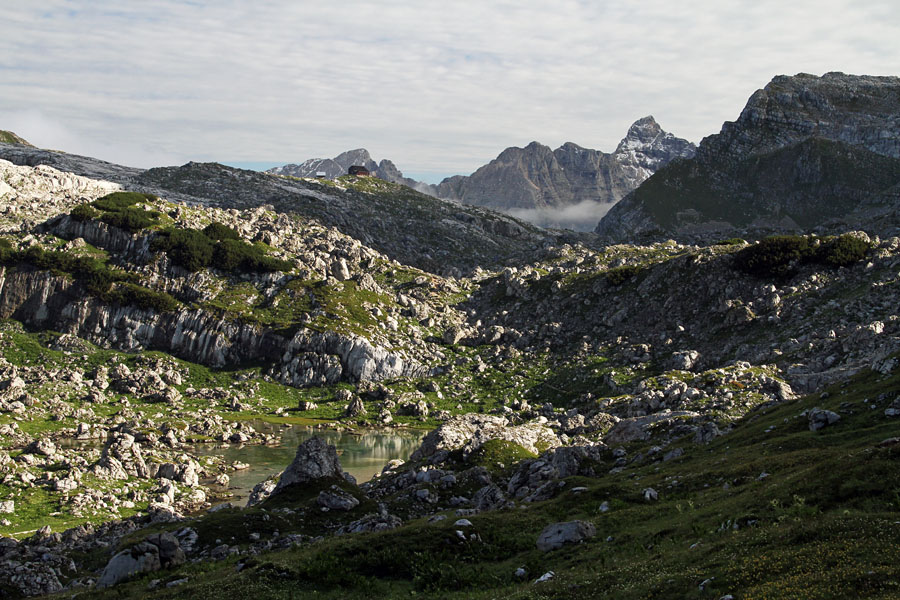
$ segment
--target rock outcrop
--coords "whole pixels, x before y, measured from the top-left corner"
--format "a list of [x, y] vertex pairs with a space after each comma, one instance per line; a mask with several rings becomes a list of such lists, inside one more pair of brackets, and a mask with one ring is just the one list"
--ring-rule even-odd
[[294, 459], [281, 476], [271, 495], [280, 493], [290, 486], [328, 478], [344, 479], [355, 484], [353, 477], [344, 472], [341, 467], [335, 447], [324, 442], [321, 438], [314, 437], [305, 441], [299, 445]]
[[465, 456], [476, 450], [489, 440], [503, 440], [512, 442], [534, 453], [559, 445], [559, 440], [550, 428], [540, 422], [534, 422], [513, 426], [507, 418], [499, 416], [472, 414], [467, 414], [452, 418], [427, 434], [419, 448], [413, 454], [410, 460], [419, 460], [435, 456], [438, 452], [461, 450]]

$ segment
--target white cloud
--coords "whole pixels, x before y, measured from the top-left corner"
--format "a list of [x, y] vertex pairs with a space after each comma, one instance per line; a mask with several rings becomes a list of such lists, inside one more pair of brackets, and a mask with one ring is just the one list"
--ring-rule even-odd
[[[611, 152], [632, 121], [650, 113], [670, 132], [697, 141], [737, 116], [749, 95], [776, 74], [836, 71], [890, 75], [900, 52], [900, 5], [890, 0], [856, 4], [846, 0], [747, 3], [704, 0], [624, 2], [543, 2], [400, 0], [329, 3], [302, 1], [241, 2], [157, 0], [151, 3], [74, 0], [48, 0], [6, 6], [0, 30], [0, 116], [34, 111], [72, 132], [70, 152], [90, 153], [104, 146], [103, 158], [129, 147], [135, 160], [299, 161], [312, 156], [333, 156], [348, 148], [367, 147], [377, 158], [390, 158], [405, 172], [469, 173], [506, 147], [536, 140], [555, 147], [566, 141]], [[3, 120], [0, 128], [16, 129]]]
[[512, 216], [546, 228], [571, 229], [575, 231], [592, 231], [600, 220], [609, 211], [613, 204], [609, 203], [602, 203], [590, 200], [586, 200], [577, 204], [559, 208], [509, 209], [504, 211]]

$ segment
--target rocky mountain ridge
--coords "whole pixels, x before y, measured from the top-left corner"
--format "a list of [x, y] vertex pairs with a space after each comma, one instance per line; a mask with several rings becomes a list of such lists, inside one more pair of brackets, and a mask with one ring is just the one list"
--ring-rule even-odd
[[821, 77], [804, 74], [776, 77], [763, 89], [754, 92], [737, 121], [725, 123], [720, 133], [703, 139], [694, 159], [677, 161], [657, 173], [610, 211], [595, 230], [607, 239], [623, 240], [642, 235], [682, 236], [728, 235], [746, 230], [757, 236], [767, 233], [809, 231], [819, 226], [838, 230], [860, 226], [889, 235], [899, 225], [900, 169], [900, 122], [897, 117], [900, 100], [900, 78], [856, 76], [830, 72]]
[[[0, 158], [22, 166], [46, 165], [68, 173], [111, 182], [130, 189], [164, 196], [189, 205], [217, 206], [242, 210], [267, 205], [280, 212], [303, 215], [347, 234], [401, 262], [439, 273], [472, 271], [476, 266], [488, 266], [497, 260], [516, 262], [518, 256], [528, 253], [557, 237], [516, 219], [488, 210], [436, 199], [399, 185], [372, 179], [367, 181], [350, 179], [334, 182], [308, 181], [238, 169], [212, 163], [189, 163], [180, 167], [168, 167], [145, 170], [126, 167], [91, 158], [11, 144], [0, 144]], [[414, 230], [422, 235], [410, 235]]]
[[467, 176], [459, 175], [447, 178], [437, 185], [426, 184], [403, 177], [391, 161], [384, 160], [376, 164], [365, 149], [348, 151], [332, 159], [310, 159], [299, 165], [291, 164], [269, 170], [270, 173], [306, 178], [315, 177], [317, 172], [324, 172], [329, 179], [345, 173], [351, 164], [364, 165], [378, 178], [406, 186], [439, 198], [453, 200], [469, 205], [486, 207], [509, 213], [541, 226], [557, 226], [573, 224], [553, 219], [549, 211], [581, 205], [584, 213], [586, 203], [597, 205], [594, 214], [601, 213], [671, 160], [693, 156], [695, 149], [693, 144], [664, 131], [651, 115], [635, 121], [612, 154], [584, 148], [570, 142], [554, 150], [535, 141], [523, 148], [509, 147], [494, 160]]
[[651, 115], [636, 121], [612, 154], [584, 148], [569, 142], [554, 150], [535, 141], [524, 148], [507, 148], [496, 159], [468, 176], [457, 176], [446, 179], [437, 186], [437, 195], [470, 204], [501, 209], [559, 208], [585, 201], [613, 204], [654, 172], [676, 157], [683, 158], [693, 156], [695, 148], [691, 143], [664, 131]]
[[313, 158], [307, 160], [300, 164], [288, 164], [270, 169], [266, 173], [302, 178], [314, 178], [323, 173], [325, 178], [333, 179], [348, 174], [349, 166], [364, 166], [375, 176], [386, 181], [402, 185], [432, 196], [436, 195], [432, 186], [428, 184], [404, 177], [391, 160], [383, 159], [377, 164], [366, 149], [356, 149], [341, 153], [332, 159]]

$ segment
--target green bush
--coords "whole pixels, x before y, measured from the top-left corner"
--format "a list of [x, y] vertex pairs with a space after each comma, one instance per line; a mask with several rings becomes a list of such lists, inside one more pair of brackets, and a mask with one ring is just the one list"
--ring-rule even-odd
[[817, 252], [815, 257], [817, 262], [831, 266], [848, 266], [860, 261], [865, 258], [866, 254], [871, 247], [870, 243], [855, 236], [844, 234], [828, 242], [821, 245]]
[[153, 201], [159, 199], [151, 194], [146, 194], [134, 192], [113, 192], [94, 201], [93, 206], [103, 211], [116, 212], [132, 206], [138, 202]]
[[200, 231], [192, 229], [181, 229], [171, 228], [161, 232], [151, 243], [151, 250], [166, 252], [173, 263], [192, 271], [198, 271], [210, 265], [213, 257], [214, 246], [212, 241]]
[[161, 213], [154, 211], [147, 211], [143, 209], [135, 207], [128, 207], [115, 212], [108, 212], [100, 217], [101, 221], [118, 228], [134, 233], [158, 223]]
[[[161, 232], [151, 243], [152, 251], [165, 251], [174, 263], [191, 271], [196, 271], [211, 266], [226, 272], [268, 272], [291, 269], [293, 264], [289, 261], [267, 256], [263, 247], [230, 237], [221, 238], [237, 233], [221, 224], [212, 224], [219, 225], [208, 232], [209, 226], [202, 231], [191, 229], [179, 229], [171, 228]], [[210, 233], [219, 237], [219, 241], [210, 237]]]
[[834, 238], [822, 240], [815, 237], [795, 236], [775, 236], [762, 240], [757, 244], [745, 248], [735, 254], [735, 266], [740, 270], [759, 277], [782, 277], [792, 274], [796, 265], [807, 263], [814, 263], [830, 266], [848, 266], [863, 259], [870, 247], [869, 243], [854, 236], [845, 234]]
[[641, 267], [634, 265], [626, 265], [614, 268], [606, 272], [605, 277], [607, 281], [612, 285], [617, 286], [621, 285], [628, 280], [641, 271]]
[[741, 245], [746, 244], [745, 240], [741, 238], [727, 238], [729, 239], [724, 239], [716, 242], [714, 245], [721, 246], [737, 246]]
[[100, 213], [89, 204], [82, 204], [73, 208], [70, 214], [73, 219], [84, 222], [95, 219]]
[[803, 236], [782, 235], [766, 238], [755, 244], [741, 250], [735, 254], [735, 265], [737, 269], [749, 274], [762, 277], [769, 276], [783, 277], [792, 272], [794, 264], [810, 258], [814, 252], [814, 248], [811, 244], [809, 239]]
[[223, 224], [216, 222], [212, 222], [201, 231], [209, 238], [213, 240], [240, 240], [240, 236], [237, 231]]
[[178, 302], [168, 293], [153, 290], [131, 283], [119, 283], [113, 289], [102, 296], [104, 301], [125, 306], [131, 305], [143, 309], [154, 310], [158, 312], [175, 311], [178, 307]]
[[213, 259], [215, 267], [224, 271], [234, 272], [239, 270], [244, 271], [249, 271], [248, 267], [256, 256], [252, 251], [256, 249], [238, 240], [227, 239], [216, 244], [213, 254]]

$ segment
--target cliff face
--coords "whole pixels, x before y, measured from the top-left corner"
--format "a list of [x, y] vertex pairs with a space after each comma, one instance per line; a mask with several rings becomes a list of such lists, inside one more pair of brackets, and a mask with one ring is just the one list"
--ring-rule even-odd
[[646, 117], [634, 123], [615, 151], [610, 154], [568, 143], [555, 150], [534, 141], [524, 148], [507, 148], [495, 159], [468, 177], [458, 176], [446, 179], [437, 186], [437, 195], [470, 204], [505, 210], [514, 209], [559, 208], [587, 201], [609, 204], [615, 203], [658, 169], [675, 158], [692, 156], [695, 149], [691, 143], [665, 132], [652, 117]]
[[732, 232], [765, 233], [863, 226], [888, 231], [900, 223], [897, 213], [900, 185], [900, 78], [859, 76], [831, 73], [818, 77], [805, 74], [775, 77], [765, 88], [754, 93], [736, 122], [725, 122], [720, 133], [703, 139], [694, 159], [675, 162], [662, 169], [612, 209], [599, 224], [596, 231], [611, 240], [621, 240], [648, 235], [685, 237]]

